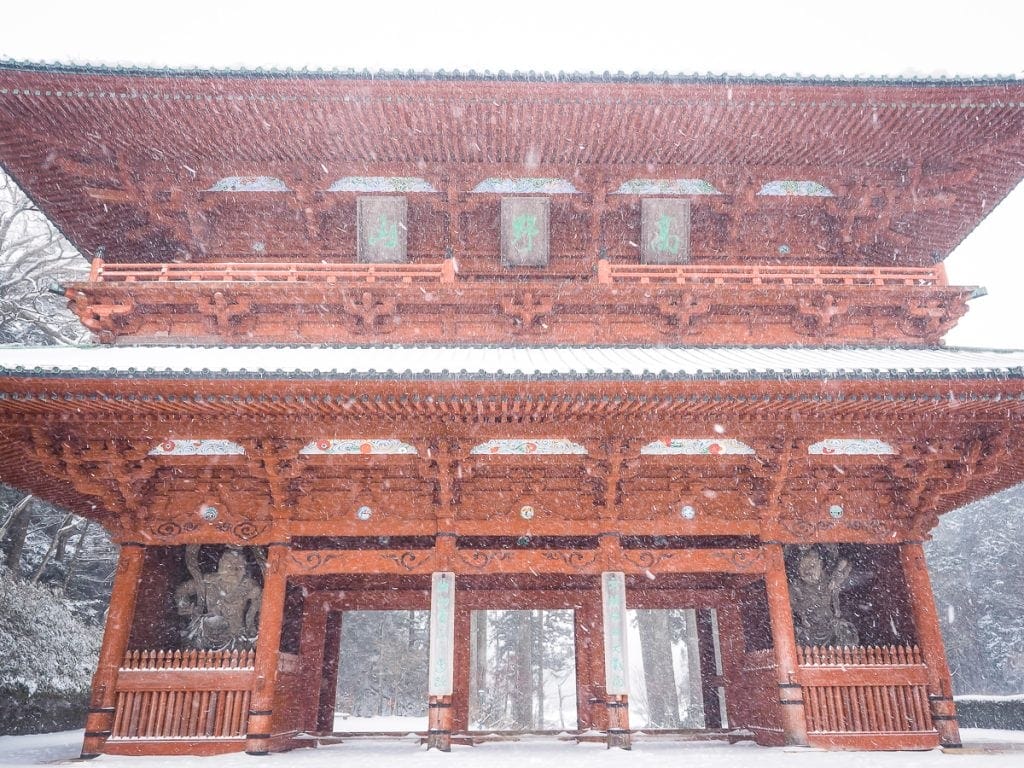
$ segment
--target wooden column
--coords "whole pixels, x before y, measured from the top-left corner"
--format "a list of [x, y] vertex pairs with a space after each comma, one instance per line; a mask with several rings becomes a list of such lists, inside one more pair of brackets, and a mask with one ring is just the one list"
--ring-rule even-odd
[[593, 730], [605, 730], [607, 726], [603, 669], [604, 662], [600, 640], [601, 634], [600, 591], [588, 588], [574, 612], [575, 654], [578, 728], [582, 731]]
[[339, 611], [328, 613], [326, 620], [319, 697], [317, 715], [316, 730], [320, 733], [331, 733], [334, 729], [334, 717], [336, 702], [340, 656], [340, 645], [343, 617], [343, 613]]
[[607, 746], [631, 749], [631, 738], [628, 713], [628, 693], [629, 673], [627, 640], [628, 626], [626, 615], [625, 575], [620, 572], [603, 572], [602, 577], [602, 603], [605, 673], [606, 704], [608, 712]]
[[436, 572], [432, 576], [430, 626], [430, 639], [428, 679], [428, 724], [427, 747], [447, 752], [451, 750], [452, 716], [452, 700], [455, 658], [454, 648], [456, 612], [455, 607], [455, 574], [451, 572]]
[[938, 616], [922, 547], [919, 542], [908, 542], [900, 545], [900, 554], [919, 646], [928, 671], [928, 688], [932, 719], [940, 737], [940, 745], [947, 747], [962, 747], [952, 690], [952, 685]]
[[470, 719], [470, 688], [473, 677], [471, 669], [471, 648], [468, 640], [471, 636], [473, 610], [461, 604], [456, 607], [455, 617], [456, 623], [455, 637], [459, 639], [454, 648], [454, 678], [452, 700], [452, 732], [464, 732], [469, 730]]
[[254, 755], [264, 755], [269, 753], [273, 722], [273, 710], [283, 621], [287, 574], [285, 557], [290, 547], [284, 544], [270, 544], [269, 549], [261, 604], [255, 663], [255, 682], [252, 694], [247, 729], [246, 753]]
[[807, 731], [801, 686], [798, 682], [798, 661], [793, 618], [782, 546], [778, 544], [766, 544], [764, 548], [767, 564], [765, 579], [769, 614], [777, 667], [777, 680], [783, 731], [787, 744], [807, 745]]
[[719, 694], [720, 678], [715, 654], [712, 617], [711, 609], [702, 608], [696, 610], [696, 620], [699, 654], [702, 696], [705, 722], [705, 727], [709, 729], [722, 729], [721, 704]]
[[96, 672], [93, 678], [92, 691], [87, 717], [81, 758], [93, 758], [99, 755], [112, 730], [115, 710], [117, 677], [126, 652], [134, 615], [137, 595], [145, 554], [145, 547], [139, 544], [127, 543], [121, 545], [117, 569], [112, 587], [112, 593]]

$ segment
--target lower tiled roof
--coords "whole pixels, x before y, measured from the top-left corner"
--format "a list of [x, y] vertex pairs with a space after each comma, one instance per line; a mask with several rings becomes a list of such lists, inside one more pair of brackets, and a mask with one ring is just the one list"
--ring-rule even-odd
[[945, 348], [924, 349], [787, 347], [781, 348], [720, 347], [710, 348], [666, 347], [440, 347], [418, 346], [328, 347], [238, 347], [145, 346], [36, 347], [0, 346], [0, 376], [33, 377], [252, 379], [283, 378], [351, 380], [356, 379], [513, 380], [640, 380], [824, 378], [871, 379], [927, 378], [1024, 378], [1024, 352]]

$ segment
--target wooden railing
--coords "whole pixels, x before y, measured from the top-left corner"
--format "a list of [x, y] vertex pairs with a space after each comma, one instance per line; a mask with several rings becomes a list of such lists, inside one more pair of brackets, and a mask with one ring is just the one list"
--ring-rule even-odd
[[129, 264], [107, 263], [100, 259], [93, 259], [89, 282], [312, 282], [332, 284], [339, 283], [449, 283], [455, 282], [455, 267], [452, 258], [429, 264], [248, 262], [190, 263], [151, 263]]
[[887, 646], [798, 646], [798, 661], [801, 666], [840, 666], [863, 665], [871, 666], [884, 665], [919, 665], [923, 663], [920, 650], [916, 645], [898, 646], [891, 645]]
[[658, 265], [614, 264], [602, 259], [598, 265], [598, 281], [603, 284], [656, 284], [782, 286], [799, 285], [830, 286], [933, 286], [946, 284], [941, 270], [933, 268], [890, 267], [776, 266], [714, 264], [710, 265]]
[[[458, 279], [453, 258], [427, 264], [263, 262], [165, 263], [107, 263], [98, 258], [93, 260], [89, 282], [180, 282], [367, 283], [454, 283]], [[947, 284], [941, 268], [882, 267], [776, 266], [716, 264], [706, 265], [661, 265], [613, 264], [603, 259], [598, 262], [597, 279], [600, 284], [741, 285], [750, 286], [935, 286]], [[566, 275], [541, 270], [526, 276], [535, 279], [564, 279]], [[483, 277], [503, 279], [525, 276], [501, 271]], [[475, 273], [463, 279], [478, 279], [482, 276]]]
[[254, 651], [143, 650], [129, 652], [118, 674], [117, 697], [112, 734], [112, 739], [240, 739], [245, 737], [250, 695], [254, 677]]
[[927, 671], [917, 646], [837, 647], [799, 647], [800, 673], [808, 732], [823, 734], [905, 734], [934, 732], [927, 691]]

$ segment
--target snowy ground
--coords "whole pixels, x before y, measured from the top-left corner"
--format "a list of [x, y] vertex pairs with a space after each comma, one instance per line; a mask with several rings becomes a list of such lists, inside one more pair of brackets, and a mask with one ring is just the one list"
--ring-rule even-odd
[[[911, 753], [822, 752], [803, 748], [771, 749], [744, 743], [735, 745], [640, 741], [630, 753], [605, 749], [602, 745], [559, 742], [551, 739], [531, 738], [515, 743], [490, 743], [474, 747], [455, 747], [450, 754], [426, 751], [411, 740], [359, 741], [262, 757], [235, 754], [211, 758], [124, 757], [102, 756], [89, 763], [96, 768], [125, 768], [136, 765], [145, 768], [292, 768], [338, 768], [387, 768], [413, 762], [432, 768], [524, 768], [557, 766], [561, 768], [668, 768], [676, 764], [692, 768], [891, 768], [1020, 768], [1024, 763], [1024, 732], [967, 729], [963, 733], [965, 749], [944, 753], [939, 750]], [[0, 768], [61, 764], [76, 761], [83, 731], [70, 731], [55, 734], [9, 737], [0, 737]]]

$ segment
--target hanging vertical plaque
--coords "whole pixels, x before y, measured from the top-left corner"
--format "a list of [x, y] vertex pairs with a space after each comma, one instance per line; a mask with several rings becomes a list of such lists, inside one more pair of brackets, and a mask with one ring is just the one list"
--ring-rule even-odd
[[629, 695], [625, 578], [622, 572], [603, 572], [602, 577], [602, 597], [605, 661], [605, 686], [607, 695]]
[[450, 572], [435, 572], [432, 576], [431, 600], [428, 696], [447, 696], [453, 693], [455, 580], [455, 574]]
[[406, 226], [407, 204], [406, 198], [395, 196], [359, 196], [357, 200], [357, 222], [358, 258], [359, 262], [380, 263], [390, 263], [405, 262], [407, 258], [407, 230]]
[[549, 259], [549, 199], [540, 197], [506, 197], [501, 199], [501, 265], [507, 267], [532, 266], [547, 266]]
[[659, 198], [643, 198], [641, 205], [641, 262], [647, 264], [679, 264], [688, 263], [690, 259], [690, 224], [691, 218], [690, 203], [689, 199]]

